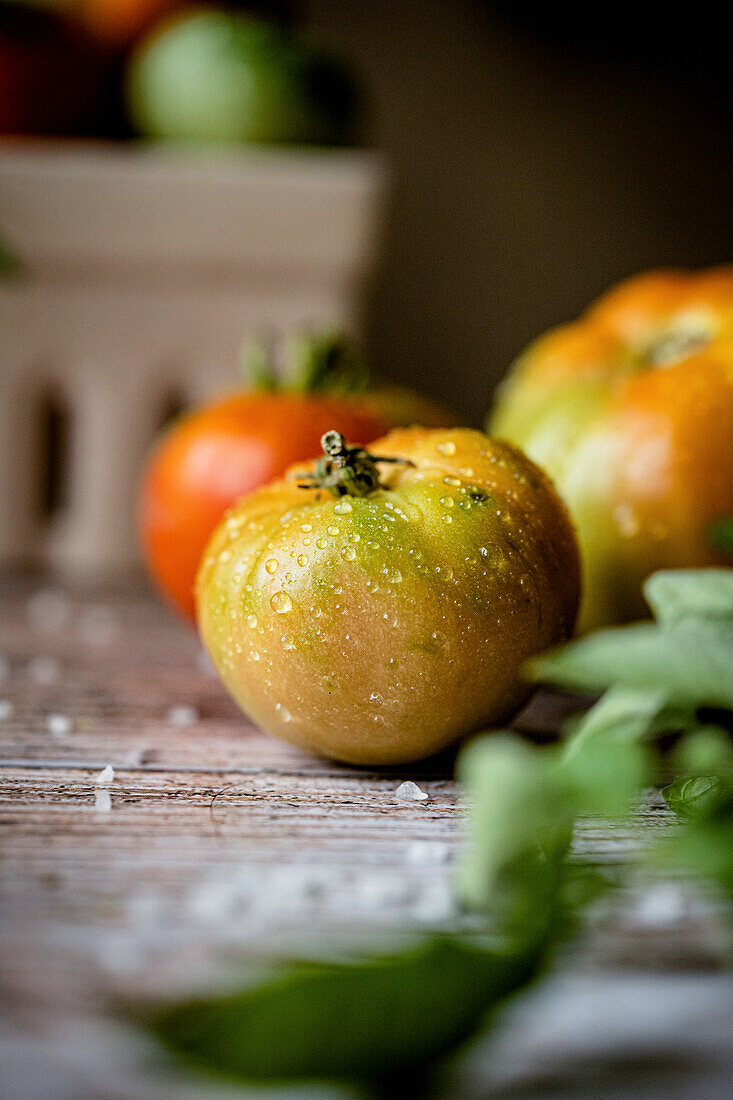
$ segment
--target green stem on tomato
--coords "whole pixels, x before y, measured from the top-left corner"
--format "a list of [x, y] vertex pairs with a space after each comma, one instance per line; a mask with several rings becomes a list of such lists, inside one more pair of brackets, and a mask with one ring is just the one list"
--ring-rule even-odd
[[386, 463], [413, 466], [410, 460], [393, 457], [376, 456], [361, 447], [348, 445], [340, 432], [331, 429], [321, 437], [321, 444], [324, 454], [318, 461], [313, 473], [296, 474], [300, 488], [327, 490], [337, 497], [348, 495], [364, 498], [379, 489], [384, 489], [379, 476], [378, 463]]
[[[243, 375], [256, 389], [268, 392], [296, 393], [355, 394], [364, 392], [369, 387], [370, 375], [365, 357], [344, 334], [334, 330], [325, 330], [291, 336], [283, 345], [279, 357], [268, 340], [259, 340], [246, 344], [242, 350], [240, 359]], [[282, 369], [278, 369], [277, 359], [281, 362]]]

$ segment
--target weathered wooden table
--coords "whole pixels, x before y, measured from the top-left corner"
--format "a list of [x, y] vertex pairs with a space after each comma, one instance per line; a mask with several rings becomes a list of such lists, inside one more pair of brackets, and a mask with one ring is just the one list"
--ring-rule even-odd
[[[270, 955], [386, 941], [438, 924], [451, 913], [451, 876], [462, 820], [449, 759], [380, 774], [332, 765], [269, 738], [248, 724], [220, 688], [191, 633], [174, 621], [139, 582], [113, 592], [75, 591], [7, 575], [0, 581], [0, 718], [2, 806], [2, 1097], [155, 1098], [261, 1095], [185, 1074], [118, 1017], [119, 1003], [229, 985]], [[640, 880], [592, 915], [580, 940], [546, 980], [510, 1005], [494, 1029], [462, 1058], [446, 1080], [445, 1095], [459, 1097], [723, 1097], [732, 1089], [733, 986], [725, 971], [726, 921], [715, 902], [686, 883]], [[652, 794], [627, 829], [585, 822], [576, 839], [577, 856], [612, 863], [625, 861], [654, 832], [675, 827], [659, 798]], [[568, 700], [547, 694], [536, 699], [517, 724], [536, 735], [557, 729]], [[424, 803], [404, 803], [394, 797], [400, 781], [415, 778], [429, 797]], [[287, 1096], [322, 1096], [323, 1089], [288, 1090]], [[115, 770], [111, 783], [98, 777], [108, 764]]]

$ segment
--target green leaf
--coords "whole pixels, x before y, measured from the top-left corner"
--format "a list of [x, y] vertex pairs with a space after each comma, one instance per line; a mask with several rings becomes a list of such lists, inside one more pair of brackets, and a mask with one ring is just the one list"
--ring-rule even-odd
[[599, 632], [529, 662], [529, 674], [535, 679], [586, 691], [598, 691], [615, 685], [665, 694], [671, 704], [690, 708], [703, 706], [733, 709], [733, 620], [717, 620], [710, 618], [685, 618], [668, 627], [644, 623]]
[[733, 902], [733, 789], [728, 782], [721, 782], [706, 792], [700, 787], [697, 797], [685, 801], [686, 808], [693, 811], [685, 826], [673, 837], [659, 847], [657, 855], [662, 865], [681, 867], [687, 872], [715, 882]]
[[263, 392], [276, 392], [279, 388], [279, 382], [273, 361], [271, 348], [267, 340], [253, 340], [244, 342], [240, 350], [239, 359], [240, 371], [246, 383]]
[[556, 774], [554, 751], [534, 749], [515, 737], [496, 733], [473, 740], [459, 756], [456, 773], [466, 789], [469, 801], [470, 839], [458, 868], [458, 894], [468, 907], [489, 912], [499, 930], [514, 937], [540, 938], [551, 930], [555, 918], [561, 865], [570, 841], [572, 826], [571, 808]]
[[725, 553], [733, 555], [733, 515], [722, 517], [715, 521], [708, 527], [707, 536], [709, 544], [715, 549]]
[[713, 775], [706, 776], [679, 776], [670, 784], [662, 789], [661, 793], [670, 808], [679, 816], [686, 819], [694, 818], [711, 803], [720, 789], [721, 783], [720, 777]]
[[577, 813], [614, 816], [624, 813], [647, 780], [650, 769], [649, 755], [642, 742], [653, 728], [665, 708], [666, 697], [660, 693], [613, 688], [579, 721], [565, 742], [559, 765], [572, 797]]
[[714, 774], [719, 775], [733, 774], [733, 747], [730, 734], [727, 730], [717, 725], [713, 724], [691, 728], [674, 748], [672, 756], [675, 768], [679, 769], [681, 774], [701, 775]]
[[[657, 572], [649, 577], [644, 584], [644, 595], [658, 621], [664, 625], [672, 625], [683, 619], [692, 617], [733, 620], [733, 569], [719, 568], [671, 570]], [[733, 517], [730, 517], [731, 534], [733, 537]]]
[[344, 333], [336, 330], [326, 330], [319, 332], [293, 335], [286, 343], [283, 350], [287, 389], [294, 392], [337, 394], [356, 394], [364, 392], [368, 388], [370, 375], [366, 357]]
[[664, 692], [622, 688], [611, 689], [577, 721], [571, 734], [565, 738], [563, 756], [567, 762], [583, 748], [602, 744], [612, 737], [622, 743], [633, 743], [640, 740], [658, 724], [660, 718], [667, 710], [667, 697]]
[[409, 951], [382, 958], [367, 958], [353, 962], [295, 965], [286, 968], [270, 982], [242, 992], [180, 1004], [159, 1012], [150, 1023], [153, 1031], [170, 1050], [194, 1066], [251, 1082], [324, 1079], [365, 1080], [424, 1066], [473, 1034], [486, 1012], [533, 976], [540, 960], [537, 950], [499, 950], [449, 937], [435, 937]]
[[342, 333], [334, 330], [320, 331], [294, 334], [276, 344], [270, 340], [262, 339], [245, 342], [240, 352], [240, 371], [248, 383], [265, 392], [295, 393], [304, 394], [351, 395], [363, 393], [369, 387], [370, 373], [366, 358], [359, 348]]

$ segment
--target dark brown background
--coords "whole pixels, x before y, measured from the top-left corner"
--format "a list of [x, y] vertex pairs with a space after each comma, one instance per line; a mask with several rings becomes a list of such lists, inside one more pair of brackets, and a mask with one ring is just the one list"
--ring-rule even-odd
[[625, 275], [655, 265], [699, 266], [731, 259], [731, 210], [733, 147], [730, 138], [731, 81], [722, 10], [705, 3], [679, 9], [628, 2], [603, 7], [536, 4], [523, 0], [481, 3], [464, 0], [306, 0], [298, 7], [306, 25], [343, 54], [361, 76], [368, 94], [364, 123], [365, 139], [388, 153], [396, 173], [387, 251], [370, 316], [370, 342], [382, 369], [453, 400], [473, 422], [481, 419], [497, 379], [524, 344], [547, 326], [572, 317], [594, 296]]

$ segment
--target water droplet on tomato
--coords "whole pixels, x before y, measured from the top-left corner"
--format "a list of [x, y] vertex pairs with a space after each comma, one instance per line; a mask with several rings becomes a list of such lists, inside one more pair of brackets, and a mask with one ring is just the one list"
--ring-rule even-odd
[[441, 454], [450, 456], [456, 453], [456, 445], [451, 439], [446, 441], [443, 441], [437, 444], [437, 449]]
[[632, 538], [638, 534], [640, 529], [640, 521], [634, 509], [630, 506], [626, 504], [618, 504], [613, 512], [613, 517], [623, 538]]
[[344, 499], [337, 502], [334, 507], [334, 513], [340, 515], [349, 513], [353, 510], [352, 505], [348, 500]]
[[297, 559], [298, 564], [302, 567], [307, 566], [309, 560], [307, 554], [300, 554]]
[[256, 628], [258, 624], [257, 616], [253, 612], [247, 616], [246, 620], [248, 628], [252, 629]]
[[285, 591], [279, 590], [271, 597], [270, 604], [273, 610], [280, 614], [291, 612], [293, 605], [291, 597]]
[[353, 561], [356, 556], [356, 552], [354, 548], [350, 546], [346, 546], [341, 549], [341, 555], [343, 559], [349, 561]]
[[268, 574], [272, 575], [276, 573], [279, 567], [279, 562], [274, 558], [269, 558], [265, 564], [265, 568]]

